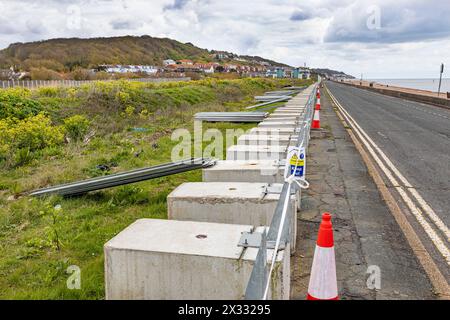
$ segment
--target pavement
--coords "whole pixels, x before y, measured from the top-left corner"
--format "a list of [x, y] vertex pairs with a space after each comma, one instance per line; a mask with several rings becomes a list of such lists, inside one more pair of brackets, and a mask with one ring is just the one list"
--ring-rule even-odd
[[385, 89], [402, 92], [407, 93], [432, 97], [449, 100], [449, 99], [446, 92], [442, 92], [439, 94], [436, 92], [425, 90], [416, 89], [400, 87], [390, 85], [386, 85], [378, 83], [371, 81], [367, 81], [353, 80], [348, 82], [356, 86], [370, 88], [368, 87], [372, 87], [376, 89]]
[[[450, 110], [411, 101], [395, 98], [340, 84], [327, 82], [327, 87], [339, 102], [386, 155], [417, 191], [426, 203], [442, 222], [447, 230], [450, 225], [450, 216], [449, 212], [450, 202]], [[415, 219], [410, 215], [409, 220], [442, 273], [446, 279], [450, 279], [450, 265], [438, 251], [434, 243]], [[449, 239], [439, 227], [428, 219], [429, 223], [433, 230], [441, 239], [448, 252]], [[428, 210], [423, 209], [425, 218]], [[393, 188], [387, 181], [386, 186]]]
[[[333, 217], [338, 285], [340, 300], [353, 299], [367, 300], [380, 299], [436, 299], [431, 283], [381, 196], [353, 142], [331, 106], [329, 98], [323, 94], [321, 99], [322, 104], [321, 119], [322, 130], [312, 132], [307, 162], [307, 179], [310, 183], [310, 189], [302, 191], [302, 206], [298, 221], [298, 231], [297, 250], [293, 258], [291, 267], [293, 271], [291, 299], [305, 299], [307, 290], [317, 234], [322, 212], [330, 212]], [[367, 284], [369, 276], [368, 270], [371, 265], [380, 268], [380, 289], [370, 289]]]

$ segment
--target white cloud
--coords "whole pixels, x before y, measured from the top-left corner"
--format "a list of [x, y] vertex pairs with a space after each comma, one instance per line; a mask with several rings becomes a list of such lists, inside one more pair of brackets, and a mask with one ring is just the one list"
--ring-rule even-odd
[[[349, 41], [360, 42], [394, 43], [446, 38], [450, 37], [450, 2], [446, 2], [439, 0], [428, 0], [424, 1], [412, 0], [398, 0], [394, 2], [390, 0], [380, 0], [375, 2], [372, 0], [359, 0], [348, 6], [337, 10], [333, 17], [332, 22], [325, 36], [325, 41], [332, 42], [347, 42]], [[375, 27], [369, 20], [375, 15], [379, 18], [379, 26]]]
[[[101, 37], [125, 35], [149, 35], [159, 37], [168, 37], [184, 42], [190, 42], [203, 48], [233, 51], [242, 54], [257, 55], [294, 65], [302, 65], [306, 62], [308, 66], [338, 69], [358, 76], [362, 72], [368, 77], [434, 77], [440, 62], [450, 64], [448, 54], [450, 47], [450, 4], [436, 0], [399, 0], [395, 2], [386, 0], [245, 0], [58, 0], [18, 0], [14, 1], [0, 0], [0, 47], [7, 47], [10, 43], [32, 41], [61, 37]], [[381, 29], [367, 29], [368, 10], [373, 5], [380, 7]]]

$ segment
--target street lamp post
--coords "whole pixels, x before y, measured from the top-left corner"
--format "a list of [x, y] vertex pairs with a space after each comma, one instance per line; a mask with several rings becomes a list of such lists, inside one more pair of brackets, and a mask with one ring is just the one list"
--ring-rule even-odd
[[442, 77], [444, 70], [444, 65], [442, 62], [440, 70], [440, 77], [438, 91], [438, 96], [440, 96], [441, 85], [442, 81]]

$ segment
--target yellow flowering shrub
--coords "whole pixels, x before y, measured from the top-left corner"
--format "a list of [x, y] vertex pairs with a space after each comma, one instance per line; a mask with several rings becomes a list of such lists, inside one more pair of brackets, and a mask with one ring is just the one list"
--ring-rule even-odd
[[22, 120], [14, 118], [0, 119], [0, 159], [5, 160], [11, 163], [15, 164], [24, 162], [24, 154], [28, 160], [34, 152], [50, 147], [54, 147], [64, 142], [64, 128], [57, 126], [53, 126], [51, 119], [42, 113], [35, 116], [31, 116]]
[[71, 117], [64, 120], [64, 126], [65, 132], [67, 137], [76, 141], [82, 140], [88, 132], [90, 124], [90, 121], [85, 117], [81, 115], [76, 115]]
[[38, 88], [37, 91], [38, 96], [47, 97], [57, 97], [60, 92], [61, 89], [56, 87], [40, 87], [42, 88]]
[[30, 96], [31, 94], [29, 90], [22, 88], [11, 88], [13, 89], [0, 90], [0, 119], [5, 119], [9, 117], [14, 118], [23, 119], [29, 116], [34, 115], [42, 111], [42, 107], [39, 102], [31, 99]]
[[131, 117], [134, 113], [135, 111], [135, 107], [134, 107], [130, 105], [131, 106], [127, 106], [125, 110], [125, 112], [127, 115], [127, 116]]
[[130, 102], [131, 99], [129, 94], [125, 92], [121, 91], [118, 91], [116, 94], [116, 100], [122, 104], [126, 104]]
[[76, 98], [77, 94], [77, 89], [75, 88], [68, 88], [67, 90], [67, 94], [68, 98], [72, 99]]

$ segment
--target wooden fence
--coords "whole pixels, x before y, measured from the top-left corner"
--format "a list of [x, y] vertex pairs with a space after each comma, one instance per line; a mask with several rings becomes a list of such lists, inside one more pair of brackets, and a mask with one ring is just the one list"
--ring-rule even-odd
[[[0, 81], [0, 89], [5, 89], [10, 88], [21, 87], [30, 89], [34, 89], [42, 87], [78, 87], [82, 85], [98, 82], [97, 80], [93, 81], [85, 80], [87, 81], [63, 80], [10, 80], [8, 81]], [[183, 77], [181, 78], [151, 78], [133, 79], [129, 79], [130, 81], [147, 82], [157, 83], [164, 82], [190, 81], [192, 79], [188, 77]], [[116, 80], [104, 80], [107, 81], [118, 81]]]

